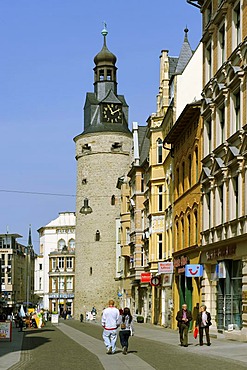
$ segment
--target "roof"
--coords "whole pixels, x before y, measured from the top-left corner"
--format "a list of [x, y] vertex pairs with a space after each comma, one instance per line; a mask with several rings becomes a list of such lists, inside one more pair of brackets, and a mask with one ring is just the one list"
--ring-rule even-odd
[[139, 149], [140, 161], [140, 165], [144, 164], [143, 163], [147, 158], [149, 154], [150, 142], [149, 138], [147, 136], [148, 126], [139, 126], [138, 129], [138, 133]]
[[189, 121], [190, 123], [192, 118], [196, 113], [200, 114], [201, 102], [202, 101], [198, 101], [186, 105], [184, 109], [173, 126], [172, 127], [168, 134], [164, 139], [164, 142], [168, 144], [173, 144], [177, 140], [180, 135], [181, 137], [181, 132], [185, 129], [188, 124]]
[[189, 43], [187, 35], [188, 31], [187, 27], [184, 31], [185, 33], [184, 39], [178, 60], [175, 73], [177, 74], [181, 74], [186, 66], [191, 57], [192, 57], [193, 53]]

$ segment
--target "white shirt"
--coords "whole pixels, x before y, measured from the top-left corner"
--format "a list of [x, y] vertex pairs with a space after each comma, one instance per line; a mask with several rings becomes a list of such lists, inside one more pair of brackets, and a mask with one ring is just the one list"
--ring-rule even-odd
[[207, 314], [204, 310], [202, 313], [202, 326], [207, 326]]
[[118, 327], [117, 326], [119, 315], [119, 310], [115, 307], [111, 307], [111, 306], [103, 310], [102, 319], [102, 326], [107, 330], [114, 330]]

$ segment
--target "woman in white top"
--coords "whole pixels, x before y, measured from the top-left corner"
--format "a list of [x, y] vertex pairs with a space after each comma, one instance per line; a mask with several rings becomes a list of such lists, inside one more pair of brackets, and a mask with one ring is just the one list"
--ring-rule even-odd
[[198, 315], [196, 325], [198, 326], [199, 332], [199, 343], [201, 347], [203, 344], [203, 331], [205, 330], [207, 345], [209, 346], [211, 345], [210, 341], [209, 330], [209, 326], [211, 326], [212, 325], [211, 320], [211, 316], [209, 312], [205, 310], [208, 308], [205, 305], [201, 305], [199, 314]]
[[130, 312], [130, 309], [126, 307], [126, 309], [125, 307], [122, 314], [119, 318], [119, 320], [118, 324], [120, 328], [120, 330], [119, 334], [121, 346], [122, 346], [123, 354], [126, 355], [128, 350], [128, 341], [130, 336], [133, 335], [134, 330], [133, 325], [133, 320], [132, 316]]

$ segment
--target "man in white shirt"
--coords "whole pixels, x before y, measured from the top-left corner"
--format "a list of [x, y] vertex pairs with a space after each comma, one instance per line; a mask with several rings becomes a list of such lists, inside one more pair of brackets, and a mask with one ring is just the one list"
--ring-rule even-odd
[[102, 327], [104, 328], [103, 333], [103, 338], [105, 345], [107, 349], [107, 354], [110, 354], [115, 353], [116, 349], [117, 331], [118, 324], [117, 324], [119, 316], [119, 311], [114, 305], [114, 301], [110, 299], [109, 303], [109, 307], [103, 310], [102, 319]]

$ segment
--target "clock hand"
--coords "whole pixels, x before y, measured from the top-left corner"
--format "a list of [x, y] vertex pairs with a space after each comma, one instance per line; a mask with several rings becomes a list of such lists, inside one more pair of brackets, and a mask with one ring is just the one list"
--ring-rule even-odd
[[121, 110], [119, 109], [118, 109], [114, 111], [111, 110], [111, 114], [113, 115], [119, 111]]
[[111, 106], [108, 104], [107, 106], [111, 113], [112, 115], [113, 113]]

